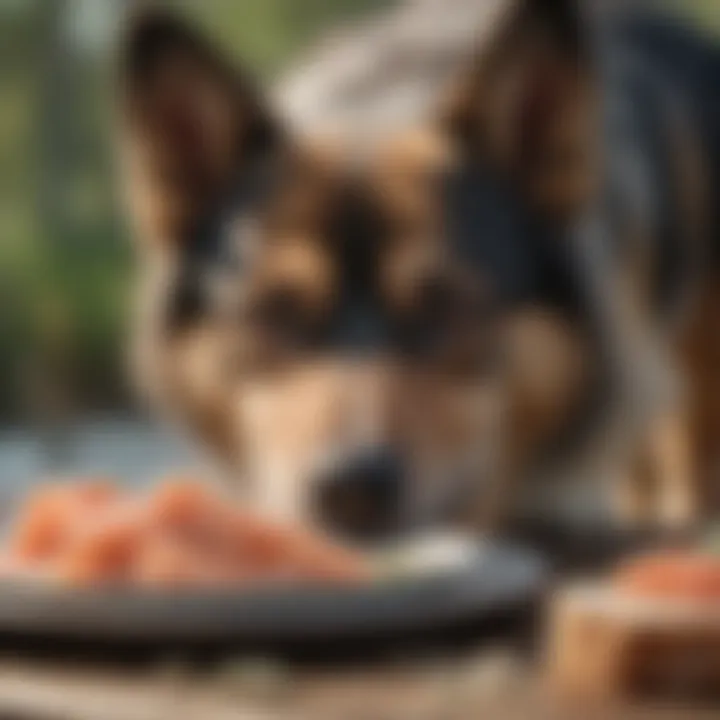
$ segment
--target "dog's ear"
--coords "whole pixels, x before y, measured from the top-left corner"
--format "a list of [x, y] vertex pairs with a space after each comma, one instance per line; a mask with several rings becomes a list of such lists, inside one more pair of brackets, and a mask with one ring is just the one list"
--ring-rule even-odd
[[508, 0], [507, 7], [500, 15], [497, 25], [477, 51], [471, 65], [452, 89], [443, 114], [443, 122], [464, 153], [489, 161], [512, 178], [539, 208], [555, 216], [567, 217], [591, 195], [596, 178], [598, 133], [596, 126], [598, 115], [591, 47], [587, 34], [587, 19], [582, 9], [582, 0]]
[[120, 51], [123, 159], [129, 174], [126, 179], [131, 207], [140, 234], [166, 246], [177, 244], [207, 209], [241, 172], [243, 167], [270, 150], [278, 141], [279, 131], [248, 79], [233, 68], [209, 42], [185, 20], [169, 11], [158, 7], [140, 10], [129, 16]]

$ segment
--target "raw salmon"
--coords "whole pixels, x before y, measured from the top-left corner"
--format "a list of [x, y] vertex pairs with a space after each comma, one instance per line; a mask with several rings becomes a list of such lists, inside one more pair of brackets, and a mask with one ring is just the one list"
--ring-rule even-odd
[[192, 478], [172, 477], [145, 493], [122, 492], [110, 481], [96, 480], [44, 487], [33, 493], [20, 512], [6, 552], [0, 556], [0, 574], [50, 578], [76, 585], [109, 584], [154, 587], [200, 586], [215, 587], [275, 581], [307, 581], [331, 583], [355, 582], [369, 578], [366, 564], [360, 556], [304, 528], [284, 525], [257, 516]]

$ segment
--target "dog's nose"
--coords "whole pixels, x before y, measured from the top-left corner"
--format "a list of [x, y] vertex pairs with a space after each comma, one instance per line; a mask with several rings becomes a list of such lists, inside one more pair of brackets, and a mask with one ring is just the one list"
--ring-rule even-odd
[[331, 470], [317, 481], [316, 506], [319, 521], [333, 531], [359, 539], [369, 539], [397, 530], [400, 523], [404, 489], [404, 475], [400, 458], [389, 447], [367, 449], [352, 455], [334, 466]]

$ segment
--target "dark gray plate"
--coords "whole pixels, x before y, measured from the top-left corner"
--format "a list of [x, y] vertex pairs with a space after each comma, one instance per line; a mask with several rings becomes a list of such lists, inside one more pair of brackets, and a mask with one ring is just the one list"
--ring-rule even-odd
[[39, 583], [5, 582], [0, 586], [0, 634], [48, 640], [55, 638], [80, 642], [165, 643], [182, 644], [239, 642], [307, 643], [407, 633], [419, 634], [444, 625], [481, 620], [514, 607], [526, 607], [540, 597], [546, 580], [546, 569], [538, 558], [520, 550], [498, 546], [485, 546], [464, 566], [430, 575], [374, 583], [358, 587], [277, 586], [238, 591], [196, 591], [158, 592], [123, 589], [77, 590]]

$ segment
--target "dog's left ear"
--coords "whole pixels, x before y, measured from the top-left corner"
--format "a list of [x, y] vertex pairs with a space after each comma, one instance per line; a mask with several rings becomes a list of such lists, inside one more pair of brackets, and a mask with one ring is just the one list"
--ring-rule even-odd
[[472, 65], [452, 90], [443, 114], [443, 122], [463, 153], [488, 161], [511, 177], [537, 207], [555, 217], [565, 218], [578, 208], [592, 193], [596, 176], [598, 133], [596, 126], [598, 115], [594, 71], [585, 15], [582, 9], [583, 0], [507, 0], [507, 7], [500, 15], [498, 25], [476, 53]]
[[175, 248], [184, 241], [195, 222], [219, 199], [244, 168], [250, 168], [253, 160], [266, 154], [277, 144], [279, 134], [277, 126], [249, 79], [232, 65], [189, 21], [162, 6], [150, 6], [131, 12], [120, 47], [121, 103], [123, 148], [131, 210], [143, 240], [167, 248]]

